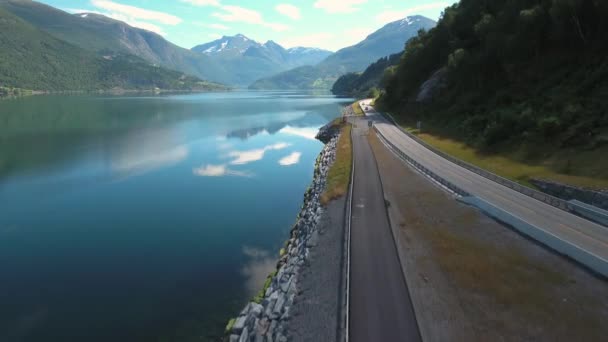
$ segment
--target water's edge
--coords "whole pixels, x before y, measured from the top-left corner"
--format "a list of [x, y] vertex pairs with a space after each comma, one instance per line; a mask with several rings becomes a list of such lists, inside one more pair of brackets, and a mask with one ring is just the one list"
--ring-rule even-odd
[[248, 341], [254, 337], [256, 341], [265, 338], [274, 341], [287, 341], [286, 334], [286, 322], [290, 317], [290, 309], [297, 294], [298, 280], [301, 270], [309, 256], [311, 247], [317, 244], [319, 237], [318, 226], [323, 210], [320, 200], [321, 195], [325, 189], [327, 173], [335, 158], [335, 151], [340, 132], [330, 129], [331, 123], [320, 129], [317, 138], [326, 144], [319, 154], [316, 161], [312, 183], [305, 193], [302, 208], [290, 233], [290, 237], [280, 251], [276, 270], [269, 275], [260, 293], [249, 302], [236, 318], [231, 319], [226, 326], [226, 335], [229, 341]]

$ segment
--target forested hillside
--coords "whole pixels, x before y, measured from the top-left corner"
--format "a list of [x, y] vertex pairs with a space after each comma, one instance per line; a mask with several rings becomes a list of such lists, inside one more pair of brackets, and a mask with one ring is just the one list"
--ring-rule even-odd
[[100, 15], [91, 13], [81, 14], [71, 14], [50, 6], [32, 0], [0, 0], [0, 7], [31, 25], [62, 41], [69, 43], [99, 56], [112, 55], [135, 55], [150, 64], [157, 65], [170, 70], [175, 70], [204, 79], [224, 83], [228, 83], [232, 80], [227, 77], [224, 69], [207, 57], [177, 46], [169, 42], [156, 33], [130, 26], [123, 22]]
[[348, 73], [340, 77], [334, 84], [331, 90], [334, 95], [344, 95], [354, 97], [376, 97], [379, 93], [380, 89], [384, 87], [385, 79], [389, 78], [392, 72], [394, 72], [394, 67], [399, 63], [402, 53], [398, 53], [387, 57], [383, 57], [366, 68], [363, 73]]
[[[446, 9], [436, 28], [420, 34], [409, 42], [394, 74], [387, 83], [386, 93], [378, 101], [379, 105], [411, 121], [421, 120], [443, 134], [465, 140], [470, 144], [487, 150], [498, 149], [502, 146], [529, 146], [531, 150], [576, 147], [592, 149], [608, 143], [608, 19], [608, 0], [461, 0], [460, 3]], [[443, 76], [436, 79], [430, 93], [423, 102], [416, 101], [421, 85], [441, 67]]]
[[55, 38], [25, 22], [0, 7], [0, 78], [0, 86], [10, 88], [20, 88], [44, 91], [85, 90], [104, 90], [113, 88], [142, 90], [155, 88], [176, 90], [207, 89], [215, 89], [220, 86], [180, 73], [153, 66], [137, 57], [126, 55], [117, 55], [107, 59]]

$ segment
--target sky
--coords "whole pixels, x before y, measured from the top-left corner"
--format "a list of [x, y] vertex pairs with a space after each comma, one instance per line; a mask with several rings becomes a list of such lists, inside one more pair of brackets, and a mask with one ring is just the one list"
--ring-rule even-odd
[[156, 32], [177, 45], [188, 48], [217, 39], [225, 35], [230, 36], [240, 33], [261, 43], [271, 39], [287, 48], [296, 46], [317, 47], [334, 51], [361, 41], [369, 34], [386, 24], [409, 15], [419, 14], [437, 20], [444, 8], [452, 4], [454, 0], [443, 1], [431, 0], [40, 0], [44, 3], [72, 13], [89, 12], [99, 13], [125, 22], [133, 26]]

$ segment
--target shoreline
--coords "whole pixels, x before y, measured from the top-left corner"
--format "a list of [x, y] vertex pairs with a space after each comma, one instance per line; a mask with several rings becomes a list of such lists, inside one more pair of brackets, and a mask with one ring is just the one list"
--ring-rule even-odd
[[[57, 95], [113, 95], [136, 94], [154, 94], [158, 95], [175, 94], [213, 93], [222, 92], [230, 92], [236, 89], [227, 87], [224, 89], [146, 89], [113, 89], [91, 90], [69, 90], [55, 91], [33, 90], [17, 88], [17, 94], [4, 95], [0, 93], [0, 100], [22, 98], [32, 96]], [[16, 90], [10, 89], [14, 92]]]
[[[325, 234], [320, 228], [328, 223], [328, 216], [337, 216], [330, 213], [337, 211], [321, 205], [321, 196], [325, 190], [328, 172], [336, 157], [336, 147], [341, 132], [332, 129], [331, 122], [319, 130], [318, 139], [325, 143], [317, 159], [311, 184], [305, 193], [302, 207], [290, 232], [290, 237], [280, 251], [276, 269], [268, 277], [260, 293], [251, 300], [237, 316], [228, 322], [225, 333], [230, 342], [255, 340], [286, 341], [291, 329], [286, 327], [294, 322], [291, 319], [294, 314], [294, 300], [299, 303], [302, 296], [302, 275], [311, 263], [311, 249], [319, 244], [319, 235]], [[335, 316], [334, 307], [328, 310]], [[299, 317], [307, 314], [296, 311]], [[341, 207], [338, 216], [343, 216]], [[335, 286], [341, 286], [339, 280]]]

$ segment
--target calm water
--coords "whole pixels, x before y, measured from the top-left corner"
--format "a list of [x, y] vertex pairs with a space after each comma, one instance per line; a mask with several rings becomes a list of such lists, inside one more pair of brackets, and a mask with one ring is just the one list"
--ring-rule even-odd
[[259, 288], [276, 261], [276, 255], [294, 221], [305, 190], [311, 180], [315, 159], [323, 144], [313, 139], [319, 127], [338, 115], [348, 100], [302, 94], [237, 92], [153, 97], [128, 97], [46, 96], [0, 101], [0, 341], [209, 341], [222, 332], [224, 325]]

